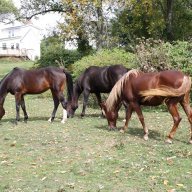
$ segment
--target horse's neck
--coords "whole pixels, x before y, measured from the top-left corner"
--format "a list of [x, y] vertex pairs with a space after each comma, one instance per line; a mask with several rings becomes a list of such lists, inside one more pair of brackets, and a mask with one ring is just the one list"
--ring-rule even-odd
[[82, 91], [78, 84], [76, 83], [74, 87], [74, 90], [73, 95], [76, 101], [77, 99], [78, 101], [79, 96], [81, 95]]
[[6, 97], [8, 93], [7, 88], [7, 86], [6, 86], [4, 81], [1, 81], [0, 86], [0, 105], [4, 106], [3, 105], [5, 100], [5, 96]]
[[4, 104], [5, 98], [7, 94], [2, 95], [1, 93], [0, 95], [0, 106], [3, 106]]

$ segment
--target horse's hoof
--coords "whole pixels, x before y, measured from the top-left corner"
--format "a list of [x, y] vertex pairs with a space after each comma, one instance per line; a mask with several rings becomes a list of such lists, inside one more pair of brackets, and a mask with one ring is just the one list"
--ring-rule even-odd
[[52, 123], [52, 119], [50, 118], [49, 117], [48, 122]]
[[143, 139], [146, 141], [148, 140], [148, 135], [144, 135]]
[[116, 131], [117, 130], [116, 127], [109, 127], [109, 131]]
[[192, 144], [192, 139], [188, 142], [191, 144]]
[[165, 143], [170, 144], [172, 144], [172, 140], [169, 138], [167, 139], [166, 139]]
[[120, 133], [125, 133], [125, 130], [124, 129], [120, 129]]
[[82, 119], [85, 115], [86, 114], [81, 114], [81, 117]]
[[64, 120], [62, 120], [61, 123], [63, 124], [67, 121]]

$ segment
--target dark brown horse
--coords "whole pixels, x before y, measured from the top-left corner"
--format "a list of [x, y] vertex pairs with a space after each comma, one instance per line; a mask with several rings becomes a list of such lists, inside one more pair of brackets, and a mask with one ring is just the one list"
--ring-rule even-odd
[[169, 111], [173, 118], [174, 123], [166, 141], [171, 144], [174, 135], [179, 124], [181, 120], [181, 118], [178, 111], [177, 104], [180, 103], [186, 114], [190, 123], [191, 133], [190, 143], [192, 143], [192, 111], [189, 102], [190, 98], [191, 78], [181, 72], [177, 71], [164, 71], [157, 73], [145, 73], [135, 70], [131, 70], [122, 77], [116, 84], [113, 88], [106, 102], [102, 106], [106, 115], [110, 129], [116, 128], [116, 121], [118, 117], [118, 111], [120, 107], [122, 101], [128, 104], [128, 107], [126, 117], [126, 121], [122, 133], [126, 130], [133, 111], [136, 112], [143, 127], [144, 131], [144, 139], [147, 140], [148, 138], [148, 130], [145, 124], [143, 115], [141, 109], [140, 105], [149, 106], [156, 106], [161, 104], [164, 102], [167, 106]]
[[[63, 108], [63, 118], [62, 123], [64, 123], [67, 117], [67, 111], [69, 115], [68, 106], [71, 102], [73, 90], [73, 82], [71, 76], [68, 72], [63, 69], [55, 67], [47, 67], [45, 68], [35, 69], [31, 70], [27, 70], [19, 68], [15, 68], [1, 80], [0, 85], [0, 120], [4, 116], [5, 112], [3, 107], [5, 99], [8, 93], [10, 93], [15, 96], [16, 108], [16, 122], [20, 120], [19, 109], [20, 111], [20, 105], [24, 113], [24, 121], [27, 121], [28, 117], [25, 106], [24, 95], [27, 94], [39, 94], [46, 91], [50, 88], [53, 98], [54, 104], [54, 108], [51, 116], [49, 120], [51, 123], [54, 119], [59, 103], [61, 103]], [[68, 98], [68, 103], [65, 101], [63, 93], [66, 84], [67, 82]]]
[[72, 103], [72, 110], [74, 115], [76, 109], [78, 108], [78, 99], [82, 92], [83, 94], [83, 107], [82, 111], [81, 116], [84, 116], [86, 107], [90, 93], [94, 93], [95, 94], [98, 101], [99, 106], [101, 107], [101, 94], [99, 93], [109, 93], [115, 84], [129, 69], [128, 69], [121, 65], [113, 65], [109, 66], [101, 67], [96, 66], [92, 66], [86, 69], [75, 82]]

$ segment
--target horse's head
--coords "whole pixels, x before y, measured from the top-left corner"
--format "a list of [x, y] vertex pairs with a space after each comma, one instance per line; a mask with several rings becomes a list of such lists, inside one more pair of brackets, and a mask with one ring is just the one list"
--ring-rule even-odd
[[76, 105], [72, 102], [74, 101], [70, 102], [68, 102], [67, 105], [67, 115], [69, 119], [71, 117], [72, 119], [74, 115], [76, 110], [78, 107], [78, 105]]
[[69, 109], [70, 113], [69, 111], [70, 114], [70, 117], [73, 117], [77, 108], [78, 108], [78, 100], [80, 93], [78, 89], [77, 90], [77, 86], [75, 83], [74, 87], [72, 99], [71, 104], [69, 108], [71, 109]]
[[3, 107], [1, 105], [0, 108], [0, 121], [5, 114], [5, 111]]
[[116, 110], [108, 110], [105, 103], [101, 103], [102, 111], [106, 118], [107, 118], [108, 122], [109, 129], [115, 129], [116, 127], [116, 121], [118, 117], [118, 111]]

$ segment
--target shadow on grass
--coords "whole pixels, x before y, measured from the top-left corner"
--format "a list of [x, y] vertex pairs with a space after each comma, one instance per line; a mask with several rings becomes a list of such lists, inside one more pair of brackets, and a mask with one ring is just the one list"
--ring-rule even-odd
[[[127, 134], [131, 135], [135, 137], [143, 138], [144, 134], [144, 132], [142, 128], [132, 127], [128, 128], [128, 129], [125, 134]], [[160, 135], [161, 136], [159, 132], [154, 130], [149, 130], [149, 138], [152, 139], [157, 140], [161, 140], [161, 139]], [[120, 129], [109, 130], [107, 125], [102, 125], [104, 126], [96, 126], [95, 128], [104, 130], [109, 131], [114, 131], [118, 132]]]
[[100, 117], [104, 119], [106, 118], [102, 117], [101, 113], [96, 113], [98, 114], [94, 113], [88, 113], [90, 114], [85, 114], [85, 116], [81, 117], [81, 114], [75, 114], [74, 117], [81, 118], [96, 118], [94, 117], [98, 118]]
[[[30, 118], [26, 121], [28, 122], [32, 121], [30, 122], [35, 121], [39, 121], [43, 120], [44, 121], [49, 121], [47, 120], [51, 117], [28, 117]], [[9, 122], [15, 124], [16, 121], [15, 118], [8, 118], [6, 119], [2, 119], [0, 123], [1, 126], [3, 124], [1, 123], [5, 123]], [[19, 122], [20, 123], [24, 123], [24, 119], [22, 117]]]

